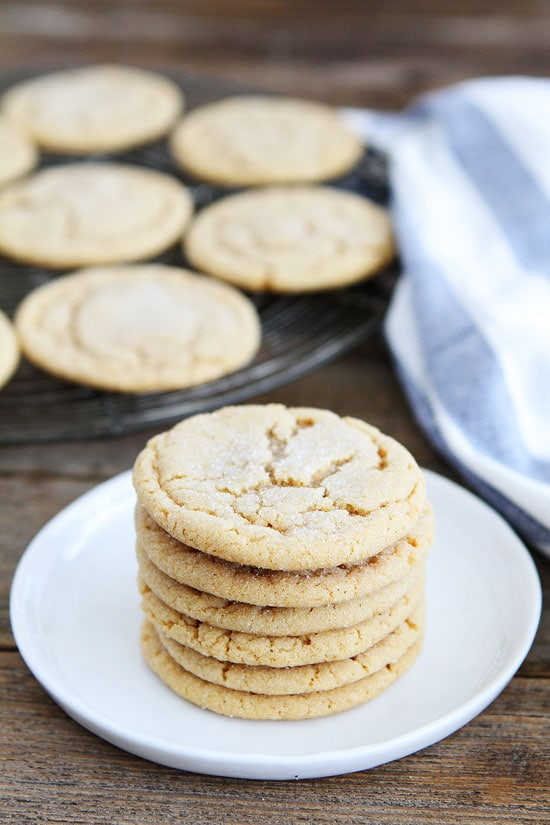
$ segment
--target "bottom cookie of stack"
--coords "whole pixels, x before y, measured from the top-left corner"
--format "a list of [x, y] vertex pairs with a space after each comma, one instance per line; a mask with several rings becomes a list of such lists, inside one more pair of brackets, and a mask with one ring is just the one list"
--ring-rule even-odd
[[[369, 701], [386, 689], [412, 665], [421, 651], [424, 622], [423, 609], [419, 608], [398, 629], [361, 655], [347, 660], [293, 668], [273, 668], [233, 665], [203, 656], [171, 640], [157, 631], [151, 622], [146, 619], [142, 628], [141, 646], [144, 659], [161, 680], [177, 694], [200, 707], [228, 716], [261, 720], [293, 720], [319, 717], [338, 713]], [[218, 683], [225, 680], [231, 684], [272, 685], [272, 690], [295, 684], [301, 688], [300, 692], [280, 693], [261, 693], [231, 687]], [[308, 677], [313, 687], [344, 679], [339, 686], [326, 689], [307, 689]], [[192, 668], [210, 678], [202, 678], [186, 668]], [[282, 672], [270, 674], [270, 670]]]

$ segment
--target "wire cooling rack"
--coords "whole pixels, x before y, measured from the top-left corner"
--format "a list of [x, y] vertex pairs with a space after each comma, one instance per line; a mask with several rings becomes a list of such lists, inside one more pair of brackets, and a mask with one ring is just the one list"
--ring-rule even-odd
[[[133, 395], [100, 391], [56, 379], [23, 361], [11, 381], [0, 392], [0, 443], [26, 443], [111, 436], [172, 422], [186, 416], [250, 398], [293, 380], [337, 357], [374, 332], [383, 317], [395, 275], [388, 270], [368, 281], [348, 289], [289, 296], [250, 294], [259, 312], [262, 328], [262, 345], [253, 362], [231, 375], [181, 391]], [[171, 173], [190, 187], [198, 210], [229, 191], [190, 179], [174, 166], [165, 142], [160, 142], [115, 156], [121, 162], [136, 164]], [[29, 291], [59, 274], [43, 268], [26, 266], [0, 257], [0, 306], [10, 315]], [[387, 173], [384, 157], [368, 149], [354, 171], [331, 184], [363, 194], [381, 204], [388, 199]], [[174, 77], [184, 91], [188, 108], [240, 91], [224, 83], [190, 75]], [[185, 266], [186, 262], [179, 248], [175, 248], [156, 259], [166, 263]], [[10, 73], [0, 76], [0, 92], [31, 73]], [[73, 157], [44, 154], [40, 167], [79, 160]], [[111, 159], [105, 155], [93, 155], [90, 161]]]

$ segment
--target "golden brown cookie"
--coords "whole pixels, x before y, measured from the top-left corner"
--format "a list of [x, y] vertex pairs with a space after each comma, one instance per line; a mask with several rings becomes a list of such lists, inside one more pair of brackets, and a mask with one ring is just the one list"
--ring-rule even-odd
[[423, 573], [424, 565], [412, 569], [410, 574], [403, 579], [366, 595], [344, 602], [318, 607], [268, 607], [227, 600], [179, 583], [165, 574], [151, 562], [139, 546], [137, 550], [141, 590], [145, 586], [170, 607], [192, 618], [217, 627], [249, 633], [274, 636], [297, 635], [319, 632], [353, 625], [387, 609], [406, 593]]
[[242, 602], [258, 606], [311, 609], [315, 607], [332, 605], [364, 597], [376, 591], [390, 586], [421, 570], [433, 539], [434, 528], [432, 511], [428, 508], [405, 537], [364, 562], [356, 565], [343, 565], [311, 571], [279, 571], [234, 564], [199, 551], [179, 542], [156, 524], [142, 507], [138, 506], [135, 515], [138, 559], [147, 558], [160, 571], [174, 581], [174, 587], [180, 582], [189, 587], [212, 594], [224, 600]]
[[245, 296], [229, 286], [185, 270], [156, 264], [88, 268], [54, 280], [28, 294], [17, 312], [16, 323], [24, 353], [34, 363], [57, 376], [80, 383], [114, 391], [136, 392], [173, 390], [209, 381], [236, 370], [251, 360], [258, 348], [260, 339], [260, 323], [255, 309]]
[[46, 168], [22, 182], [9, 186], [0, 193], [0, 252], [23, 262], [61, 269], [88, 265], [135, 261], [153, 257], [168, 248], [180, 238], [193, 209], [189, 191], [174, 178], [156, 171], [128, 165], [100, 163], [76, 163]]
[[387, 665], [371, 675], [343, 687], [303, 694], [276, 696], [239, 691], [210, 683], [195, 676], [184, 669], [165, 651], [154, 628], [148, 621], [143, 626], [141, 643], [143, 656], [150, 667], [164, 683], [179, 695], [196, 705], [224, 715], [252, 719], [300, 719], [324, 716], [346, 710], [370, 700], [387, 688], [413, 664], [421, 649], [421, 640], [416, 642], [395, 663]]
[[353, 626], [298, 636], [266, 636], [225, 630], [193, 619], [175, 611], [147, 589], [142, 598], [141, 607], [148, 620], [166, 636], [208, 657], [212, 657], [222, 661], [246, 665], [276, 667], [291, 667], [347, 659], [362, 653], [392, 632], [412, 614], [424, 597], [424, 580], [414, 584], [411, 590], [389, 609]]
[[184, 240], [185, 254], [194, 267], [246, 289], [289, 293], [338, 288], [360, 281], [384, 267], [394, 256], [392, 228], [387, 210], [352, 192], [318, 186], [298, 186], [294, 187], [267, 187], [228, 196], [203, 209], [189, 227]]
[[17, 339], [14, 328], [6, 315], [0, 309], [0, 388], [7, 383], [15, 371], [19, 362], [20, 353]]
[[425, 481], [415, 461], [403, 446], [363, 421], [312, 408], [289, 409], [279, 404], [228, 407], [209, 414], [193, 416], [152, 439], [134, 462], [134, 481], [139, 501], [155, 522], [181, 542], [228, 561], [276, 570], [314, 570], [365, 561], [412, 531], [426, 505]]

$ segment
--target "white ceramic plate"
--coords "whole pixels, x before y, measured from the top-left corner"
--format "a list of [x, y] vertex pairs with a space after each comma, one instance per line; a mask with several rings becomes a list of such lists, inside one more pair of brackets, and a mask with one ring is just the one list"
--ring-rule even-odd
[[20, 561], [11, 590], [11, 621], [18, 648], [30, 669], [52, 697], [81, 725], [121, 748], [162, 764], [202, 773], [247, 778], [280, 779], [316, 777], [366, 769], [403, 756], [442, 739], [472, 719], [498, 695], [526, 656], [537, 628], [541, 605], [540, 583], [531, 557], [507, 524], [478, 498], [442, 477], [427, 472], [429, 492], [436, 513], [437, 537], [428, 563], [427, 630], [424, 648], [411, 670], [380, 696], [361, 707], [319, 720], [258, 722], [226, 718], [196, 707], [173, 694], [142, 662], [139, 650], [140, 615], [133, 544], [133, 492], [128, 472], [95, 488], [61, 512], [37, 534]]

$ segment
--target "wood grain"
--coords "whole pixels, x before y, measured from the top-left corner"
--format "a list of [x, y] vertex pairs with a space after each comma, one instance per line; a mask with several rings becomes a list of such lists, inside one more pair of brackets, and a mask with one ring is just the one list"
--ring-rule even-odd
[[165, 768], [126, 754], [77, 726], [45, 695], [14, 651], [0, 653], [0, 724], [3, 734], [2, 756], [8, 769], [0, 772], [0, 794], [5, 801], [2, 821], [17, 823], [57, 822], [70, 823], [101, 822], [123, 825], [182, 822], [197, 825], [226, 822], [245, 824], [267, 821], [274, 825], [301, 823], [359, 825], [368, 822], [406, 825], [410, 823], [538, 823], [547, 801], [548, 718], [548, 696], [546, 680], [516, 678], [490, 708], [470, 724], [442, 742], [405, 759], [369, 771], [338, 777], [296, 782], [243, 781], [190, 774]]
[[523, 73], [545, 75], [550, 74], [550, 14], [547, 3], [460, 0], [451, 4], [416, 0], [401, 0], [397, 3], [302, 0], [294, 3], [272, 0], [240, 2], [156, 0], [106, 2], [102, 0], [69, 0], [54, 2], [7, 0], [2, 6], [0, 65], [55, 64], [109, 59], [195, 71], [271, 90], [322, 98], [341, 104], [399, 108], [424, 91], [483, 74]]

